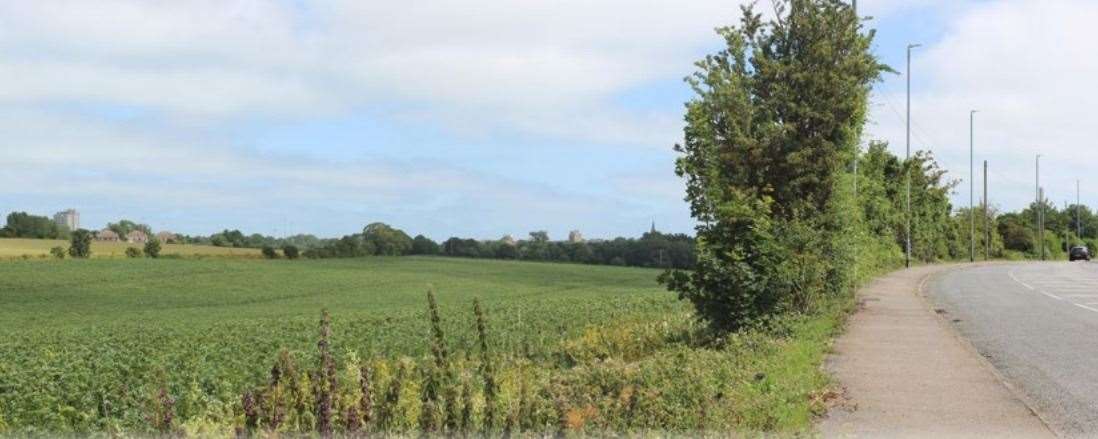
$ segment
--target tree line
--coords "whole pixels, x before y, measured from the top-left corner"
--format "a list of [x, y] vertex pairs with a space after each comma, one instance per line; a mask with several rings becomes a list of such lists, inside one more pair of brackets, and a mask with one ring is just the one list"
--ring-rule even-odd
[[654, 230], [646, 233], [640, 239], [620, 238], [609, 240], [583, 241], [551, 241], [546, 231], [531, 232], [528, 239], [517, 240], [507, 237], [497, 240], [481, 240], [453, 237], [439, 243], [423, 235], [411, 237], [403, 231], [382, 223], [368, 225], [360, 234], [348, 235], [338, 239], [323, 241], [321, 245], [306, 249], [301, 255], [308, 258], [336, 258], [345, 257], [422, 255], [490, 259], [517, 260], [686, 269], [692, 268], [694, 239], [684, 234], [664, 234]]

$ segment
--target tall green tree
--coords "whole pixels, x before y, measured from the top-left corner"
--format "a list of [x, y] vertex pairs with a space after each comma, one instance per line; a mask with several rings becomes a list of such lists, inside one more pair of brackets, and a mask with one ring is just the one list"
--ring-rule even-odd
[[404, 231], [392, 227], [383, 223], [372, 223], [364, 228], [363, 237], [366, 242], [372, 244], [377, 255], [390, 256], [398, 256], [407, 254], [411, 252], [413, 245], [413, 239], [407, 235]]
[[837, 290], [848, 286], [840, 265], [852, 259], [850, 250], [834, 240], [850, 223], [835, 206], [836, 191], [844, 168], [852, 161], [866, 116], [867, 100], [872, 85], [887, 68], [870, 53], [874, 32], [859, 32], [860, 23], [848, 3], [835, 0], [776, 0], [776, 18], [766, 22], [751, 6], [743, 6], [739, 25], [718, 29], [727, 47], [697, 63], [698, 72], [687, 79], [697, 96], [686, 105], [684, 143], [676, 146], [678, 175], [685, 178], [692, 215], [698, 220], [697, 266], [692, 273], [674, 272], [662, 277], [668, 287], [693, 303], [699, 315], [719, 331], [735, 330], [755, 317], [810, 306], [812, 295]]
[[0, 231], [0, 235], [13, 238], [48, 239], [64, 239], [69, 233], [68, 229], [63, 226], [59, 226], [47, 217], [31, 215], [25, 212], [11, 212], [6, 219], [6, 226]]

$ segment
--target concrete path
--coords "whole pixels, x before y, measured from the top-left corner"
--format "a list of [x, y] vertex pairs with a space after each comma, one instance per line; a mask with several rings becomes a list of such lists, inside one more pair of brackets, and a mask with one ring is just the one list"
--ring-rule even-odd
[[992, 366], [979, 356], [969, 343], [956, 335], [945, 320], [929, 304], [920, 291], [929, 278], [951, 269], [942, 265], [900, 271], [879, 279], [859, 292], [859, 299], [863, 306], [850, 320], [846, 333], [837, 340], [828, 367], [844, 390], [841, 401], [820, 425], [820, 432], [826, 437], [1053, 437], [1052, 433], [1003, 381]]

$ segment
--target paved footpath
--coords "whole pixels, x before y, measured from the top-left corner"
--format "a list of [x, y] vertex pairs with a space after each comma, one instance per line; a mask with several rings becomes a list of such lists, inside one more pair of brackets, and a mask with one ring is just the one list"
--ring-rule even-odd
[[820, 432], [826, 437], [1053, 437], [1052, 432], [1019, 398], [969, 343], [958, 336], [922, 295], [921, 290], [929, 278], [951, 269], [947, 266], [931, 266], [899, 271], [879, 279], [866, 287], [859, 294], [860, 310], [850, 318], [847, 330], [836, 342], [828, 367], [844, 391], [840, 402], [820, 424]]

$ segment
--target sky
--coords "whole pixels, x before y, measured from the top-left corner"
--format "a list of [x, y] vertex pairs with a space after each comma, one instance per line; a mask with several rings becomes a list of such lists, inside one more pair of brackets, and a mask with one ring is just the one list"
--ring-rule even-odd
[[[306, 232], [329, 238], [357, 232], [376, 220], [440, 240], [455, 236], [489, 239], [546, 229], [556, 239], [577, 228], [587, 237], [638, 236], [654, 223], [662, 231], [690, 233], [695, 225], [683, 200], [683, 183], [674, 173], [672, 145], [681, 141], [683, 104], [692, 95], [681, 79], [693, 72], [693, 61], [721, 48], [713, 29], [738, 19], [739, 2], [728, 0], [443, 0], [402, 2], [347, 0], [42, 0], [0, 3], [0, 211], [20, 210], [45, 215], [71, 207], [80, 211], [85, 229], [126, 218], [178, 233], [206, 235], [227, 228], [279, 236]], [[969, 110], [976, 109], [976, 160], [991, 160], [991, 202], [1007, 210], [1023, 207], [1033, 198], [1034, 154], [1043, 153], [1044, 185], [1054, 203], [1074, 197], [1075, 179], [1083, 179], [1083, 201], [1098, 202], [1098, 182], [1087, 182], [1089, 164], [1098, 163], [1098, 150], [1087, 145], [1097, 96], [1098, 58], [1092, 57], [1098, 2], [1079, 0], [861, 0], [859, 7], [877, 33], [874, 53], [898, 71], [904, 72], [904, 48], [910, 41], [925, 45], [913, 53], [912, 148], [932, 150], [954, 179], [968, 179]], [[895, 152], [904, 153], [904, 75], [888, 74], [874, 89], [866, 140], [887, 140]], [[969, 202], [967, 184], [954, 195], [958, 205]]]

